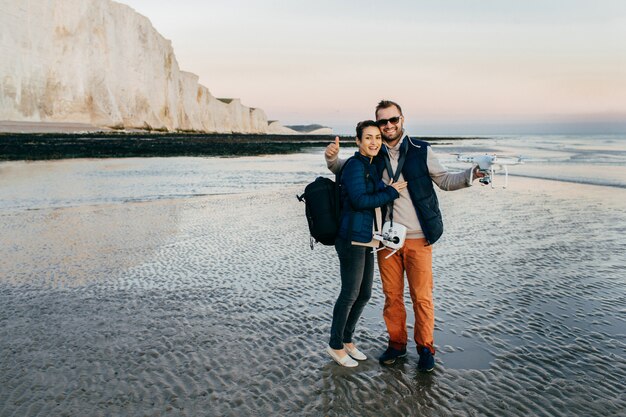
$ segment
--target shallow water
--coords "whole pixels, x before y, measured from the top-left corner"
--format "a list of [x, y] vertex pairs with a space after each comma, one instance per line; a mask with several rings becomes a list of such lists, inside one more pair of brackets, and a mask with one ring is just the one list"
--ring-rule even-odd
[[[242, 164], [245, 174], [230, 166], [231, 177], [278, 172], [289, 178], [264, 186], [260, 183], [237, 194], [154, 199], [126, 202], [117, 187], [106, 186], [83, 201], [80, 192], [56, 198], [40, 197], [28, 189], [39, 185], [22, 177], [23, 198], [20, 204], [6, 203], [0, 213], [0, 415], [143, 415], [482, 416], [619, 416], [626, 410], [626, 281], [625, 274], [626, 191], [622, 188], [511, 176], [507, 191], [476, 186], [468, 190], [439, 194], [447, 232], [434, 248], [437, 368], [427, 376], [416, 371], [417, 355], [411, 342], [407, 360], [390, 367], [381, 367], [375, 359], [386, 345], [380, 282], [376, 278], [372, 298], [358, 327], [357, 343], [371, 358], [353, 371], [336, 366], [322, 352], [328, 336], [333, 304], [338, 291], [338, 261], [332, 248], [319, 246], [310, 251], [302, 204], [294, 198], [303, 185], [290, 183], [293, 167], [301, 170], [303, 183], [322, 171], [317, 154], [218, 160], [220, 164]], [[62, 180], [75, 180], [76, 189], [89, 188], [88, 161], [62, 161]], [[160, 172], [159, 163], [183, 167], [192, 159], [170, 160], [132, 160], [136, 172]], [[595, 167], [590, 161], [580, 172], [592, 172]], [[185, 183], [203, 183], [191, 174]], [[475, 144], [493, 149], [503, 144]], [[55, 171], [57, 162], [49, 162], [48, 171]]]
[[[259, 157], [225, 158], [201, 158], [183, 157], [161, 158], [86, 159], [26, 162], [0, 162], [0, 210], [18, 210], [128, 202], [264, 191], [276, 191], [293, 184], [305, 184], [318, 175], [329, 175], [321, 162], [323, 149], [311, 149], [306, 152], [294, 154]], [[485, 153], [524, 158], [524, 164], [510, 167], [510, 177], [521, 176], [626, 188], [626, 136], [506, 136], [488, 139], [444, 141], [433, 145], [441, 161], [452, 169], [463, 169], [470, 165], [455, 162], [455, 153], [478, 155]], [[344, 147], [341, 153], [342, 158], [351, 155], [356, 149]], [[496, 184], [503, 184], [503, 175], [497, 174]]]
[[226, 194], [279, 189], [287, 185], [307, 182], [312, 176], [320, 174], [319, 150], [315, 153], [260, 157], [222, 158], [213, 157], [207, 158], [182, 157], [162, 158], [84, 159], [28, 162], [24, 161], [0, 163], [0, 210], [16, 210], [132, 202]]

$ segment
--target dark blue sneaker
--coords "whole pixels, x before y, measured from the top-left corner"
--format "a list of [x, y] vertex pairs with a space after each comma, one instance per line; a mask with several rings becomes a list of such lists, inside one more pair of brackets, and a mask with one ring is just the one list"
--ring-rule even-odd
[[429, 348], [425, 347], [420, 347], [422, 348], [418, 348], [419, 359], [418, 364], [418, 370], [425, 372], [430, 372], [434, 369], [435, 365], [435, 361], [434, 357]]
[[407, 354], [406, 347], [400, 349], [396, 349], [390, 346], [389, 346], [383, 354], [379, 357], [379, 361], [381, 364], [388, 365], [395, 363], [397, 358], [404, 358]]

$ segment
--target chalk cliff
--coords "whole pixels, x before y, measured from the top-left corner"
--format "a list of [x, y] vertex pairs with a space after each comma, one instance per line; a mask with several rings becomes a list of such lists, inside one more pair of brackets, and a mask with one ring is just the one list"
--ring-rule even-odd
[[0, 0], [0, 113], [0, 121], [84, 123], [102, 127], [163, 129], [170, 130], [192, 130], [208, 132], [269, 133], [296, 133], [278, 124], [271, 127], [263, 110], [242, 105], [239, 99], [217, 99], [205, 86], [199, 85], [197, 75], [180, 70], [170, 42], [157, 32], [148, 19], [127, 6], [110, 0]]

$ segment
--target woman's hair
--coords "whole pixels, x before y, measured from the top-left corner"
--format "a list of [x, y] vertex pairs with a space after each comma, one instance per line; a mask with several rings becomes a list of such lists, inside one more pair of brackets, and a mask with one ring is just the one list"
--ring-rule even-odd
[[364, 129], [368, 127], [375, 127], [379, 129], [379, 128], [376, 122], [372, 120], [366, 120], [358, 123], [356, 127], [356, 135], [359, 140], [363, 139], [362, 138], [362, 134]]

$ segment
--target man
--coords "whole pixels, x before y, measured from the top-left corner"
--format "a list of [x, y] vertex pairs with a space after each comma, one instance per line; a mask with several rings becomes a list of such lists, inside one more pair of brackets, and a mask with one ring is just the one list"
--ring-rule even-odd
[[[384, 145], [374, 161], [385, 182], [406, 180], [409, 186], [400, 193], [399, 198], [384, 211], [385, 221], [392, 220], [407, 227], [407, 236], [403, 247], [389, 258], [386, 250], [378, 252], [378, 260], [385, 300], [383, 314], [389, 336], [388, 347], [379, 358], [380, 363], [388, 365], [395, 363], [396, 359], [406, 356], [407, 335], [406, 314], [404, 303], [404, 274], [406, 274], [415, 317], [414, 336], [419, 356], [418, 369], [427, 372], [432, 371], [435, 365], [434, 330], [434, 306], [432, 296], [433, 283], [432, 272], [432, 246], [443, 233], [443, 224], [433, 183], [443, 190], [449, 191], [469, 187], [474, 179], [484, 176], [475, 166], [459, 173], [450, 173], [441, 164], [427, 142], [411, 139], [403, 128], [404, 117], [400, 106], [395, 102], [384, 100], [377, 104], [375, 113], [377, 123], [381, 130]], [[338, 158], [339, 137], [326, 147], [325, 156], [328, 168], [336, 174], [345, 161]]]

